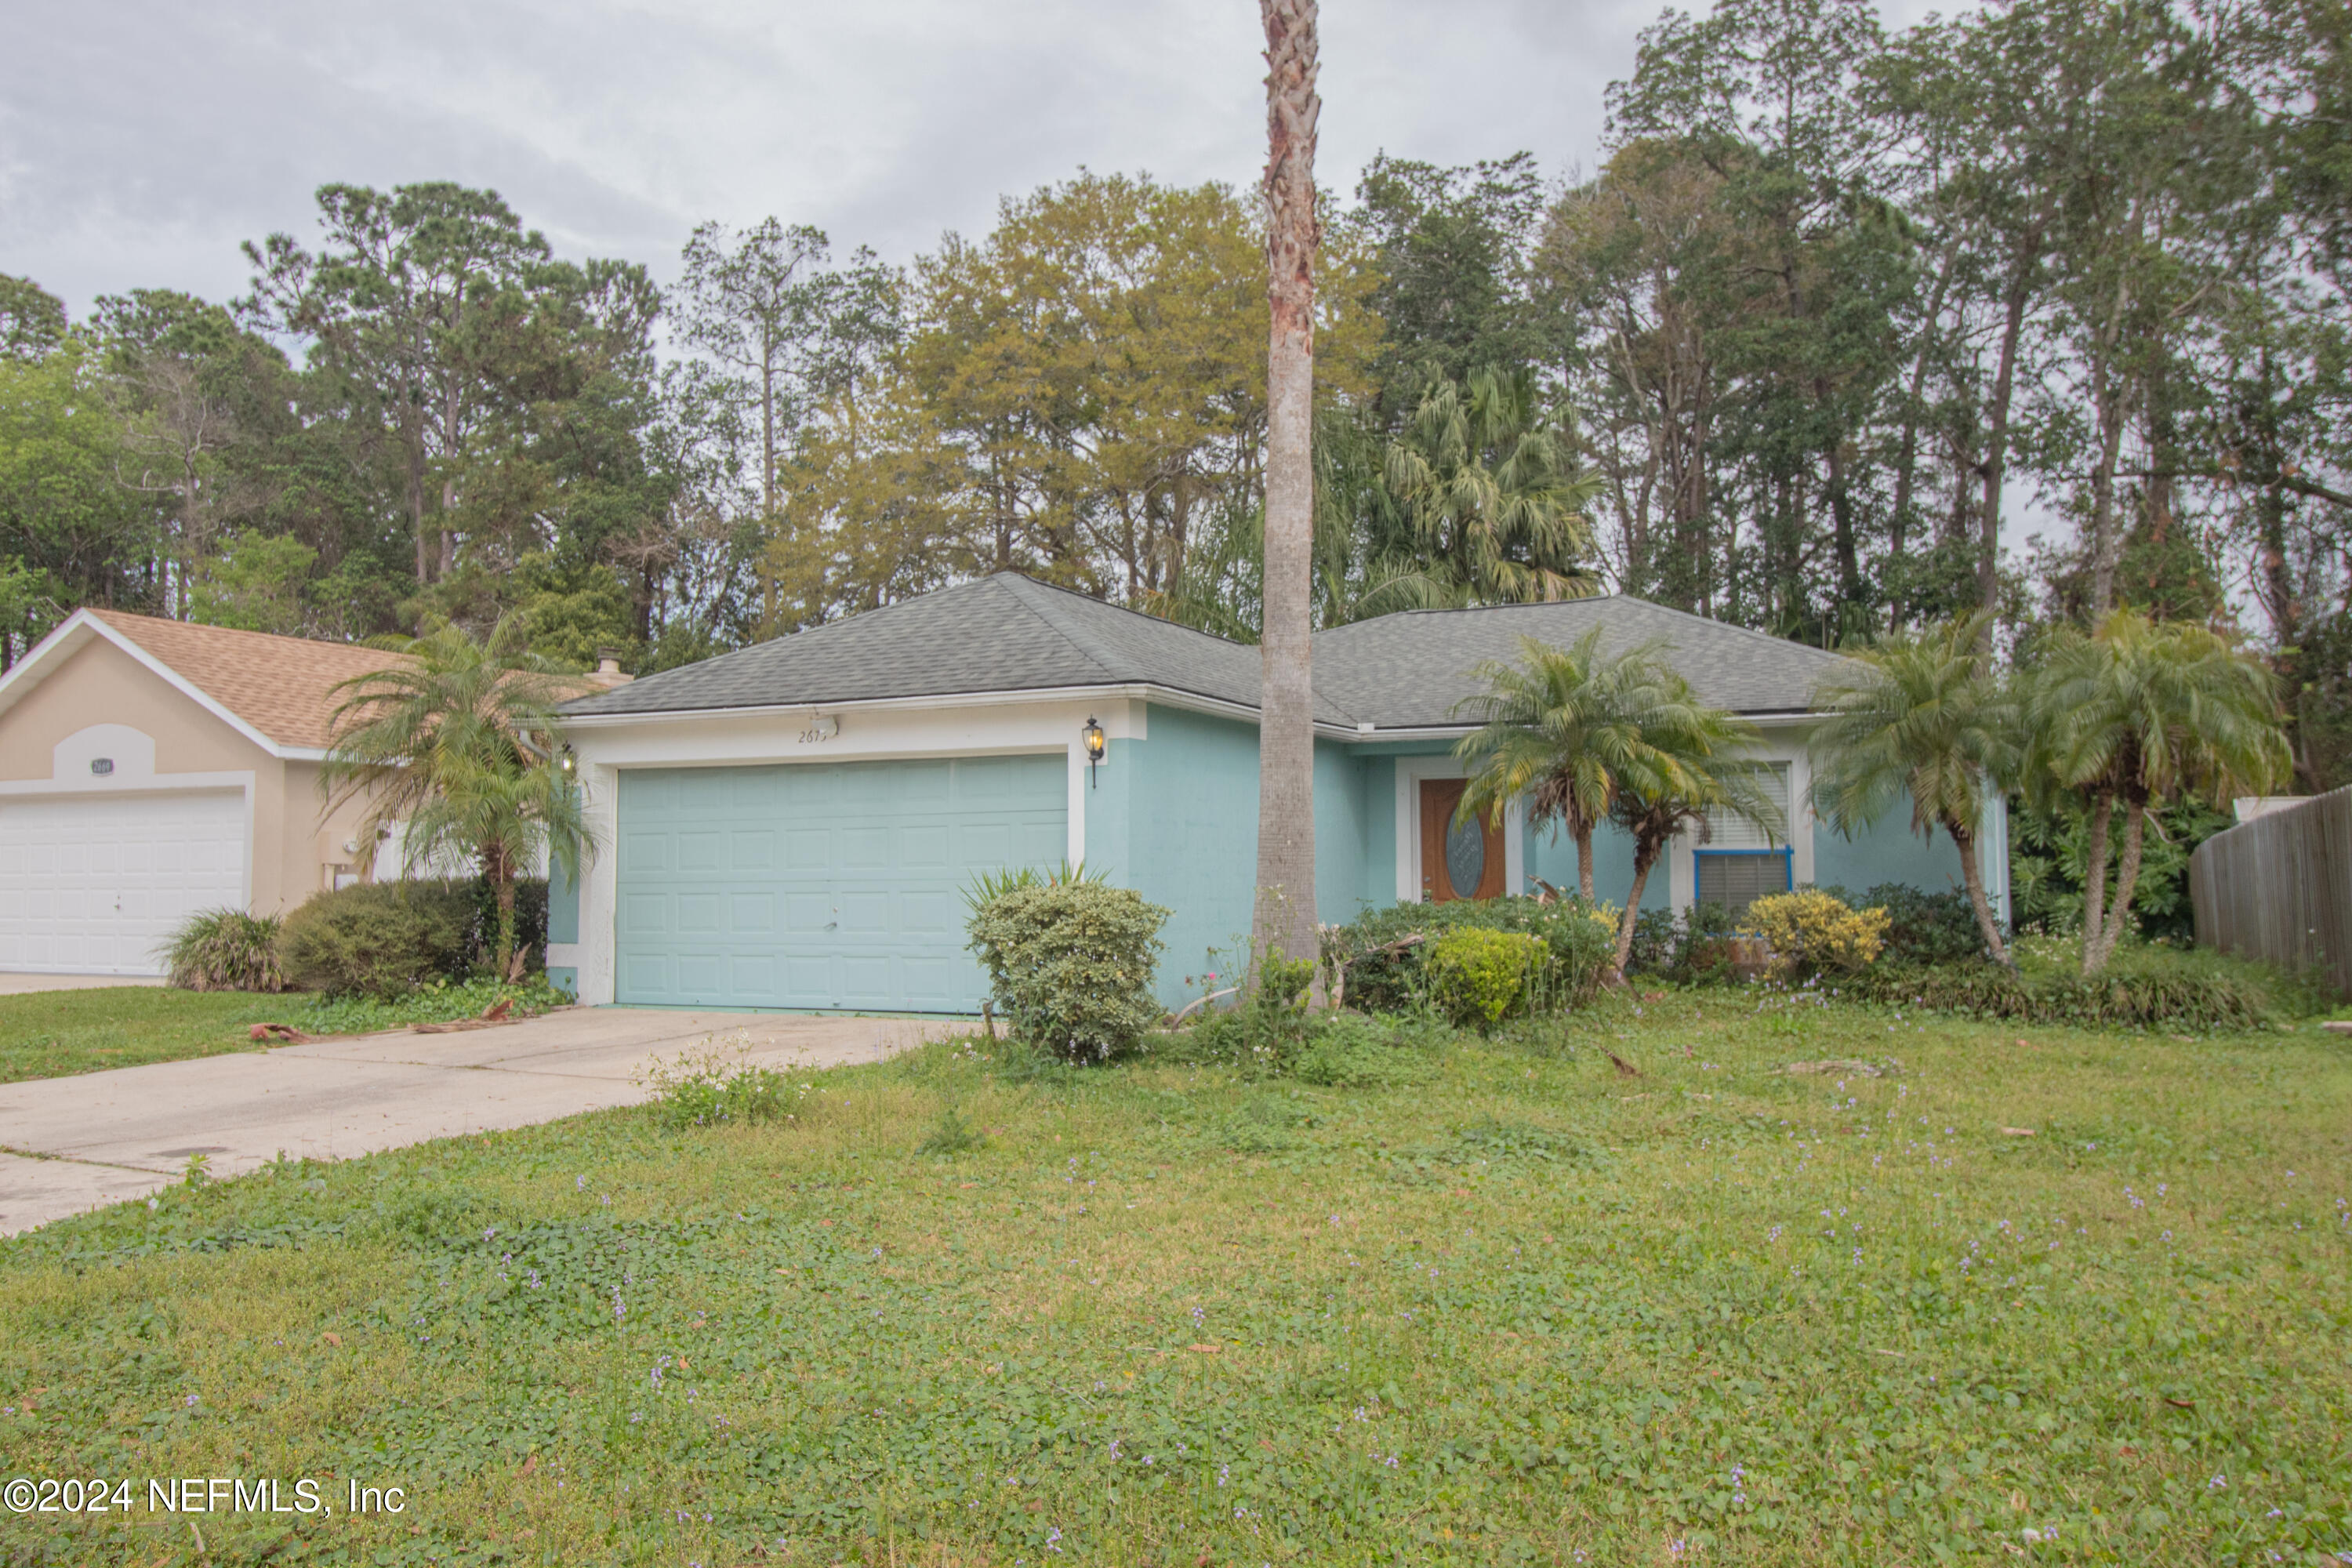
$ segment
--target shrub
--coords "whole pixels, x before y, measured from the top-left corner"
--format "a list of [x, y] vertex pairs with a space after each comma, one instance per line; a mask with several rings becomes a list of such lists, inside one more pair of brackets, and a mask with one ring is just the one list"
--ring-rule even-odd
[[1240, 1000], [1228, 1010], [1205, 1012], [1171, 1038], [1165, 1053], [1173, 1060], [1236, 1067], [1251, 1077], [1287, 1073], [1322, 1023], [1309, 1012], [1308, 1003], [1316, 966], [1311, 962], [1286, 960], [1277, 951], [1262, 961], [1254, 978], [1240, 988]]
[[[548, 921], [549, 883], [545, 878], [517, 878], [514, 887], [516, 900], [514, 942], [516, 952], [529, 952], [528, 970], [544, 968]], [[499, 920], [496, 886], [487, 878], [478, 878], [467, 885], [472, 903], [466, 946], [473, 963], [484, 966], [491, 964], [499, 944]]]
[[1147, 902], [1137, 892], [1090, 880], [1071, 879], [1006, 888], [977, 901], [968, 926], [971, 945], [990, 974], [995, 1005], [1020, 1038], [1066, 1060], [1101, 1060], [1128, 1051], [1162, 1013], [1151, 987], [1168, 910]]
[[1627, 970], [1687, 984], [1706, 984], [1738, 978], [1735, 941], [1745, 929], [1721, 902], [1695, 900], [1680, 916], [1665, 910], [1644, 910], [1638, 918], [1634, 941]]
[[1884, 909], [1890, 918], [1882, 950], [1884, 959], [1909, 963], [1934, 964], [1978, 960], [1986, 957], [1982, 937], [1966, 894], [1957, 889], [1933, 893], [1908, 884], [1891, 882], [1874, 886], [1858, 900], [1840, 886], [1824, 886], [1819, 889], [1857, 909]]
[[302, 986], [339, 995], [394, 995], [436, 978], [464, 978], [473, 947], [474, 895], [470, 882], [421, 879], [358, 885], [315, 895], [286, 919], [281, 945], [286, 967]]
[[1930, 967], [1880, 965], [1837, 983], [1840, 996], [2017, 1023], [2210, 1033], [2266, 1029], [2277, 1007], [2270, 988], [2250, 976], [2212, 973], [2200, 966], [2082, 974], [2017, 975], [1995, 964]]
[[288, 988], [289, 978], [278, 952], [282, 923], [276, 917], [256, 916], [225, 908], [202, 911], [189, 917], [173, 933], [163, 952], [172, 985], [195, 991], [279, 992]]
[[1747, 909], [1747, 921], [1772, 948], [1777, 967], [1784, 973], [1855, 973], [1868, 966], [1878, 957], [1891, 918], [1884, 909], [1855, 910], [1825, 890], [1810, 889], [1757, 899]]
[[1340, 994], [1347, 1005], [1369, 1013], [1408, 1011], [1426, 1001], [1430, 984], [1424, 969], [1428, 949], [1448, 932], [1470, 929], [1517, 932], [1539, 939], [1547, 952], [1536, 977], [1530, 1005], [1541, 1010], [1563, 1009], [1589, 999], [1612, 962], [1615, 923], [1610, 913], [1577, 897], [1543, 904], [1529, 897], [1432, 903], [1402, 903], [1368, 911], [1350, 923], [1327, 931], [1324, 958], [1341, 976]]
[[1432, 1004], [1460, 1026], [1483, 1029], [1528, 1010], [1531, 993], [1549, 952], [1545, 942], [1531, 934], [1468, 927], [1446, 933], [1430, 944], [1424, 965]]

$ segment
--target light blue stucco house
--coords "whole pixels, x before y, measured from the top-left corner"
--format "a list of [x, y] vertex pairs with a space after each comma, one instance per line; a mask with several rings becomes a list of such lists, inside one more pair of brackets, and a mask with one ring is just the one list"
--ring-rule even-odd
[[[911, 1012], [976, 1011], [985, 983], [963, 943], [964, 889], [982, 870], [1078, 860], [1171, 910], [1160, 989], [1172, 1004], [1246, 935], [1255, 894], [1258, 650], [1004, 573], [642, 679], [568, 705], [567, 733], [602, 849], [579, 888], [554, 890], [549, 968], [589, 1003]], [[1398, 614], [1317, 634], [1316, 905], [1325, 922], [1396, 902], [1575, 885], [1574, 846], [1512, 814], [1500, 829], [1450, 826], [1463, 771], [1450, 752], [1467, 726], [1454, 713], [1479, 660], [1515, 658], [1522, 636], [1561, 646], [1598, 625], [1610, 643], [1660, 639], [1702, 698], [1751, 720], [1765, 787], [1789, 804], [1785, 842], [1740, 819], [1709, 824], [1706, 843], [1679, 842], [1649, 883], [1644, 906], [1680, 910], [1698, 897], [1741, 904], [1759, 892], [1811, 884], [1958, 886], [1956, 851], [1912, 834], [1905, 809], [1853, 842], [1814, 826], [1808, 805], [1808, 696], [1836, 656], [1624, 596], [1540, 605]], [[1621, 901], [1631, 889], [1631, 839], [1606, 829], [1596, 845], [1597, 893]], [[2006, 823], [1986, 823], [1983, 873], [2006, 918]]]

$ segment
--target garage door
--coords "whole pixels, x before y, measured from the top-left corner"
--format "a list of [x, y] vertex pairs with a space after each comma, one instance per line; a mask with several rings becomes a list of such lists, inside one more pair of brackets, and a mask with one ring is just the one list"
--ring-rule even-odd
[[247, 895], [246, 802], [241, 791], [95, 798], [0, 799], [0, 970], [135, 975], [163, 973], [157, 950], [186, 916], [203, 909], [244, 906]]
[[620, 779], [616, 919], [616, 1000], [625, 1004], [939, 1012], [975, 1011], [985, 990], [983, 975], [965, 946], [963, 889], [983, 870], [1056, 863], [1066, 855], [1066, 757], [1048, 756], [623, 772]]

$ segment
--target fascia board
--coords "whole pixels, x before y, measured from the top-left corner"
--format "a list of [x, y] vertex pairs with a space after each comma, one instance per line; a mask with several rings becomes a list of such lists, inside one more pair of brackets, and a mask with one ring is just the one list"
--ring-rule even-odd
[[[1474, 725], [1381, 727], [1345, 731], [1344, 739], [1360, 742], [1459, 739], [1473, 733], [1483, 726]], [[1817, 723], [1830, 715], [1803, 710], [1778, 710], [1757, 713], [1737, 713], [1733, 715], [1762, 728], [1778, 729]]]
[[0, 679], [0, 712], [5, 712], [47, 675], [49, 665], [81, 647], [98, 634], [100, 623], [85, 610], [77, 610], [24, 654]]
[[99, 617], [89, 616], [89, 625], [100, 635], [268, 754], [281, 760], [324, 754], [311, 748], [289, 748], [271, 739], [127, 636], [114, 629]]
[[[1256, 723], [1259, 710], [1249, 705], [1148, 683], [1127, 683], [829, 701], [666, 710], [629, 713], [564, 714], [563, 728], [591, 730], [677, 721], [770, 718], [818, 712], [907, 711], [1119, 699], [1141, 701]], [[1318, 720], [1316, 732], [1333, 738], [1354, 738], [1355, 730]]]

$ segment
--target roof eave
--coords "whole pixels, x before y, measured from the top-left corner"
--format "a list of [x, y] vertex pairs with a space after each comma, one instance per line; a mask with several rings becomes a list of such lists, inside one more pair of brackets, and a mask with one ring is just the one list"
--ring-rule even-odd
[[279, 760], [320, 761], [326, 753], [318, 748], [291, 746], [274, 740], [206, 692], [131, 637], [86, 607], [78, 609], [0, 678], [0, 712], [4, 712], [47, 677], [52, 665], [87, 644], [93, 637], [103, 638], [268, 754]]
[[[780, 703], [562, 714], [567, 728], [595, 730], [646, 723], [777, 717], [820, 710], [909, 711], [951, 707], [1002, 706], [1081, 700], [1141, 700], [1188, 710], [1257, 722], [1259, 710], [1253, 705], [1152, 682], [1109, 682], [1063, 687], [929, 694], [890, 698], [814, 699]], [[1316, 721], [1317, 734], [1351, 740], [1360, 734], [1354, 727], [1336, 721]]]

